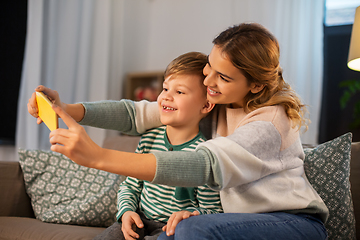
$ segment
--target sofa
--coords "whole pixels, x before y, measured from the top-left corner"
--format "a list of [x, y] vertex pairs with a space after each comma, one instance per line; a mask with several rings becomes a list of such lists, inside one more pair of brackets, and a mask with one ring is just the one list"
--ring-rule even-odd
[[[44, 151], [19, 149], [19, 161], [5, 161], [10, 159], [0, 159], [0, 239], [8, 240], [17, 239], [55, 239], [91, 239], [101, 232], [115, 221], [114, 213], [116, 212], [114, 205], [116, 201], [116, 190], [124, 177], [110, 174], [96, 170], [79, 166], [60, 154]], [[329, 239], [356, 239], [356, 233], [360, 237], [360, 224], [355, 224], [355, 219], [360, 219], [360, 142], [351, 142], [351, 132], [330, 141], [316, 146], [303, 145], [306, 154], [305, 169], [308, 178], [330, 209], [330, 216], [326, 226], [329, 232]], [[110, 137], [106, 139], [103, 146], [107, 148], [133, 152], [140, 138], [124, 135]]]

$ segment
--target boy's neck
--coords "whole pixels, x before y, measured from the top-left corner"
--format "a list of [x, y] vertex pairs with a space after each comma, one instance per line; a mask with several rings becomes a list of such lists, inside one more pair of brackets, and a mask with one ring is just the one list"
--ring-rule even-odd
[[199, 125], [191, 127], [187, 126], [186, 128], [184, 127], [175, 127], [168, 125], [166, 126], [167, 130], [166, 131], [168, 140], [170, 144], [175, 145], [180, 145], [189, 141], [193, 139], [199, 132]]

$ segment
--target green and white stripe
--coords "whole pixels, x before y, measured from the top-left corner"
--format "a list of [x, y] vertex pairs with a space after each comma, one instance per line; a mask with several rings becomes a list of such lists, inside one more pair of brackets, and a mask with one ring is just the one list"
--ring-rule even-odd
[[[208, 186], [203, 186], [192, 188], [178, 187], [154, 184], [134, 178], [128, 177], [121, 185], [118, 194], [118, 208], [117, 219], [120, 220], [122, 214], [128, 211], [135, 211], [140, 210], [150, 219], [163, 222], [167, 222], [172, 213], [183, 210], [193, 211], [197, 210], [201, 214], [209, 214], [222, 212], [220, 200], [219, 192], [211, 190]], [[175, 151], [194, 151], [198, 144], [205, 141], [205, 137], [200, 133], [190, 141], [180, 145], [171, 145], [166, 136], [166, 127], [162, 126], [148, 131], [142, 137], [136, 151], [138, 153], [145, 153], [163, 151], [170, 151], [167, 149], [171, 148]]]

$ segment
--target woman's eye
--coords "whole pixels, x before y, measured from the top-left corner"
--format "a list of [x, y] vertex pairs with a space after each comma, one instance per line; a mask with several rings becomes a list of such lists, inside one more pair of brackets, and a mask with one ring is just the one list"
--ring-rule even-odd
[[165, 92], [169, 90], [167, 88], [163, 88], [163, 92], [164, 90]]
[[220, 76], [220, 77], [223, 81], [227, 82], [231, 82], [230, 81], [226, 79], [221, 75]]

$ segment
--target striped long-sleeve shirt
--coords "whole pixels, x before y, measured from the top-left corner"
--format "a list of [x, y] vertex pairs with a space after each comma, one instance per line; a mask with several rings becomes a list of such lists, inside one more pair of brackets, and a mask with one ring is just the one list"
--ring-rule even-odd
[[[196, 210], [201, 214], [209, 214], [222, 212], [220, 200], [219, 192], [212, 190], [208, 186], [190, 187], [178, 187], [154, 184], [134, 178], [128, 177], [121, 185], [118, 194], [118, 209], [117, 218], [119, 222], [122, 215], [127, 211], [135, 211], [139, 210], [144, 213], [147, 218], [158, 221], [167, 222], [172, 213], [183, 210], [192, 211]], [[166, 127], [162, 126], [151, 130], [143, 134], [139, 144], [136, 150], [137, 153], [145, 153], [161, 151], [194, 151], [199, 143], [204, 142], [205, 139], [201, 132], [193, 139], [181, 145], [171, 145], [166, 136]]]

